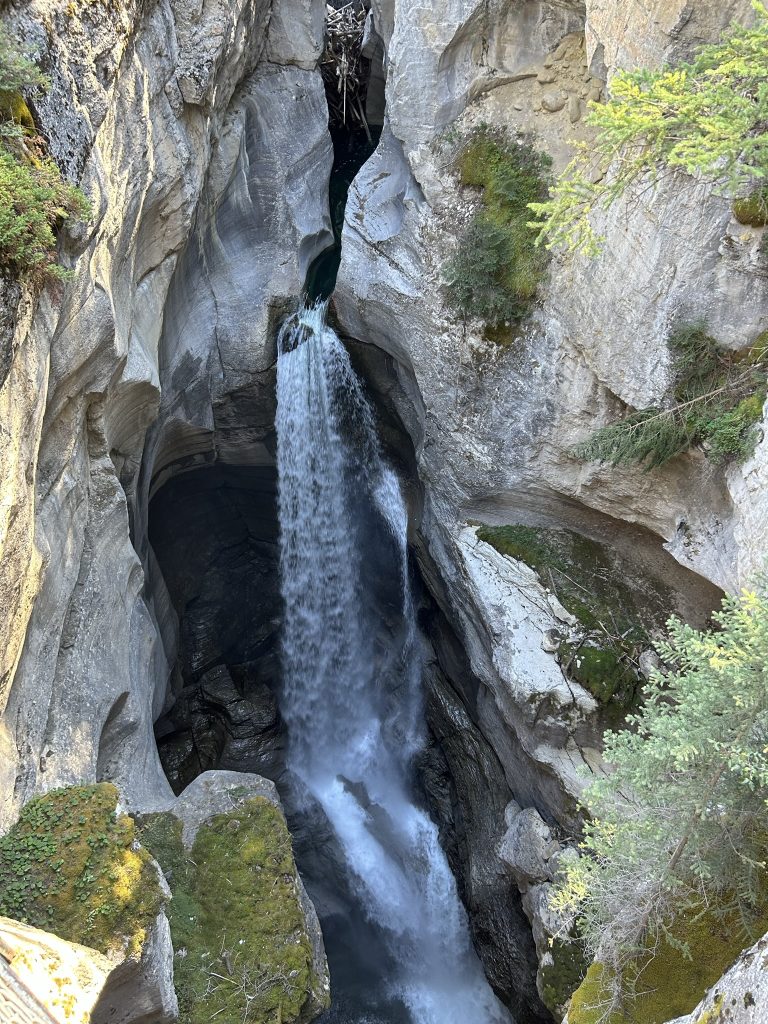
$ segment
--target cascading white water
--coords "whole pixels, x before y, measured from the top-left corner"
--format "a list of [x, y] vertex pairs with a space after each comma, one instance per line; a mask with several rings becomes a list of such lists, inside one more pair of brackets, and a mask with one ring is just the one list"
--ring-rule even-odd
[[[303, 309], [283, 327], [279, 340], [277, 421], [282, 593], [285, 605], [283, 648], [283, 712], [290, 735], [289, 766], [327, 815], [341, 845], [349, 874], [367, 914], [383, 934], [396, 966], [389, 990], [406, 1005], [413, 1024], [509, 1024], [510, 1017], [490, 990], [470, 941], [465, 913], [433, 822], [413, 801], [409, 791], [409, 765], [421, 742], [421, 655], [408, 576], [405, 508], [396, 476], [382, 458], [370, 408], [341, 341], [325, 323], [324, 306]], [[377, 587], [365, 542], [375, 522], [391, 546], [393, 572], [398, 576], [399, 607], [386, 624], [378, 620], [370, 595]]]

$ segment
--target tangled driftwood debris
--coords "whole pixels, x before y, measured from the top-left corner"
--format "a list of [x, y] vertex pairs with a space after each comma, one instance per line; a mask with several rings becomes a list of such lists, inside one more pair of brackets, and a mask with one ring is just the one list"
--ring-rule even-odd
[[367, 14], [366, 0], [351, 0], [346, 5], [337, 7], [328, 4], [326, 8], [326, 42], [321, 64], [322, 73], [325, 80], [331, 120], [347, 126], [348, 120], [362, 125], [370, 141], [371, 137], [364, 110], [364, 102], [367, 85], [368, 62], [362, 55], [362, 45]]

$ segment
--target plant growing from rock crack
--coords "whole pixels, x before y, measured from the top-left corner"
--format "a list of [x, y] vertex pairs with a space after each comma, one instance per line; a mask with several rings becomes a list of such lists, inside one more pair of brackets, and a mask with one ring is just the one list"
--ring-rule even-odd
[[607, 1020], [624, 999], [636, 998], [648, 963], [662, 940], [686, 949], [674, 924], [714, 910], [745, 945], [751, 921], [765, 915], [768, 812], [768, 583], [762, 578], [755, 589], [724, 600], [721, 611], [713, 616], [720, 629], [700, 632], [674, 619], [669, 622], [669, 640], [659, 647], [670, 672], [652, 674], [643, 709], [629, 720], [630, 728], [605, 735], [605, 759], [613, 771], [589, 785], [582, 798], [591, 818], [585, 827], [581, 858], [567, 863], [552, 905], [577, 925], [589, 953], [601, 966], [602, 1017]]
[[459, 154], [458, 163], [461, 185], [481, 189], [482, 205], [459, 240], [457, 251], [445, 267], [447, 300], [461, 315], [481, 318], [492, 330], [507, 322], [517, 322], [529, 312], [548, 263], [547, 254], [536, 248], [533, 237], [526, 226], [528, 202], [545, 196], [549, 158], [535, 151], [530, 145], [513, 141], [502, 133], [480, 128], [473, 132]]
[[654, 407], [632, 412], [622, 420], [600, 429], [573, 451], [584, 460], [606, 462], [612, 465], [643, 464], [646, 470], [659, 467], [696, 444], [703, 444], [709, 458], [716, 463], [746, 459], [754, 450], [766, 395], [768, 367], [768, 333], [761, 334], [747, 351], [735, 352], [724, 349], [707, 334], [705, 325], [700, 323], [679, 328], [668, 339], [674, 362], [674, 381], [669, 403], [665, 408]]
[[88, 216], [90, 207], [82, 192], [64, 179], [55, 163], [45, 155], [46, 145], [37, 130], [20, 90], [28, 92], [47, 88], [48, 80], [16, 43], [0, 22], [0, 265], [19, 276], [27, 276], [39, 282], [49, 278], [66, 278], [67, 272], [56, 263], [55, 227], [69, 216], [80, 218]]
[[579, 145], [575, 157], [546, 200], [528, 203], [536, 218], [528, 224], [538, 231], [537, 243], [595, 256], [603, 242], [590, 224], [590, 213], [597, 208], [605, 209], [635, 185], [652, 186], [664, 170], [678, 170], [710, 181], [730, 197], [760, 190], [768, 174], [768, 8], [758, 0], [752, 0], [758, 23], [751, 28], [733, 24], [719, 43], [701, 47], [692, 61], [672, 69], [625, 71], [611, 79], [611, 100], [605, 104], [592, 104], [586, 122], [598, 130], [594, 143]]

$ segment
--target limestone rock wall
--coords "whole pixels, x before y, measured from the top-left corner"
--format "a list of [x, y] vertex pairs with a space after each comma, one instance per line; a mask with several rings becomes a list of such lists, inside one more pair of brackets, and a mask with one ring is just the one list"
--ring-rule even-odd
[[587, 0], [588, 17], [586, 27], [587, 47], [591, 62], [599, 70], [610, 75], [617, 70], [673, 63], [687, 59], [698, 44], [714, 42], [733, 19], [744, 23], [753, 16], [742, 0], [727, 0], [721, 3], [699, 2], [687, 0], [637, 0], [628, 4], [618, 0]]
[[174, 631], [167, 604], [155, 609], [136, 548], [144, 551], [146, 496], [158, 446], [174, 457], [190, 452], [186, 441], [176, 450], [158, 425], [145, 457], [145, 483], [138, 485], [148, 426], [158, 420], [194, 420], [194, 447], [213, 450], [213, 402], [233, 389], [247, 392], [273, 360], [264, 328], [274, 306], [299, 291], [306, 265], [330, 236], [326, 197], [330, 160], [322, 88], [315, 66], [321, 48], [323, 5], [313, 0], [225, 0], [68, 4], [63, 0], [10, 4], [7, 15], [12, 30], [36, 51], [53, 84], [34, 110], [52, 151], [73, 180], [81, 180], [95, 210], [89, 224], [73, 225], [62, 242], [63, 261], [74, 269], [71, 283], [49, 286], [37, 300], [22, 295], [8, 349], [10, 366], [0, 394], [2, 480], [0, 484], [0, 602], [4, 610], [0, 643], [0, 827], [12, 821], [20, 804], [38, 789], [106, 776], [118, 783], [130, 808], [148, 809], [169, 797], [151, 729], [163, 707]]
[[[668, 385], [669, 361], [666, 339], [674, 321], [705, 318], [722, 344], [741, 347], [768, 325], [768, 278], [756, 260], [761, 231], [736, 226], [727, 203], [702, 186], [676, 179], [611, 211], [605, 225], [607, 244], [599, 260], [555, 260], [539, 306], [507, 346], [485, 341], [476, 324], [459, 322], [445, 307], [442, 268], [471, 209], [451, 173], [455, 142], [441, 128], [451, 116], [459, 134], [480, 121], [534, 132], [534, 142], [562, 163], [566, 126], [542, 105], [543, 87], [531, 73], [532, 61], [556, 71], [562, 55], [556, 40], [580, 25], [618, 47], [625, 33], [640, 38], [646, 4], [615, 5], [586, 3], [586, 15], [575, 5], [517, 4], [485, 22], [485, 5], [455, 4], [451, 29], [422, 32], [412, 21], [427, 15], [420, 9], [374, 4], [374, 25], [386, 44], [388, 121], [379, 148], [355, 181], [347, 210], [336, 310], [348, 335], [386, 349], [399, 364], [404, 422], [409, 422], [414, 378], [423, 403], [415, 444], [426, 499], [418, 543], [423, 569], [473, 655], [473, 667], [495, 696], [487, 718], [509, 719], [508, 707], [525, 707], [537, 724], [539, 741], [523, 742], [537, 764], [516, 781], [544, 810], [567, 819], [566, 804], [543, 796], [542, 783], [557, 748], [556, 789], [570, 776], [567, 729], [554, 744], [541, 733], [547, 701], [522, 653], [540, 648], [541, 632], [523, 617], [516, 632], [489, 629], [489, 607], [501, 608], [488, 581], [479, 588], [468, 575], [462, 532], [470, 519], [499, 523], [542, 519], [586, 530], [595, 512], [606, 516], [615, 536], [629, 523], [647, 528], [678, 562], [721, 587], [734, 588], [760, 566], [768, 519], [768, 501], [761, 489], [768, 446], [764, 440], [748, 463], [721, 471], [695, 452], [652, 474], [600, 468], [573, 460], [569, 449], [628, 403], [640, 406], [654, 402]], [[728, 8], [701, 2], [686, 23], [693, 41], [714, 37], [730, 15], [750, 15], [747, 1]], [[521, 659], [513, 682], [498, 687], [499, 647], [509, 636]], [[661, 41], [646, 54], [646, 63], [677, 52], [663, 17], [655, 28]], [[591, 81], [588, 54], [574, 48], [566, 58]], [[564, 684], [553, 657], [542, 655], [553, 693]], [[506, 730], [518, 744], [526, 730], [515, 726]]]

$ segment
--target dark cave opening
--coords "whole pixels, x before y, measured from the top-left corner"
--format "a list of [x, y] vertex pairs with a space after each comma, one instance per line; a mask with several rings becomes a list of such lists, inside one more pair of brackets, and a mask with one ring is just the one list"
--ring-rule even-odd
[[284, 736], [277, 706], [279, 663], [280, 600], [278, 578], [277, 474], [274, 466], [237, 466], [217, 464], [172, 477], [151, 500], [148, 533], [179, 621], [179, 651], [174, 704], [155, 725], [160, 756], [170, 782], [177, 794], [202, 771], [214, 768], [256, 772], [277, 780], [282, 772]]
[[[281, 693], [280, 636], [283, 614], [279, 583], [277, 476], [275, 467], [214, 464], [184, 472], [165, 482], [150, 502], [149, 538], [178, 618], [178, 653], [172, 705], [155, 725], [160, 758], [174, 790], [179, 793], [201, 772], [217, 768], [262, 774], [277, 783], [292, 837], [295, 859], [320, 920], [333, 983], [333, 1007], [319, 1019], [325, 1024], [343, 1024], [364, 1019], [383, 1024], [409, 1024], [411, 1019], [400, 1001], [388, 991], [387, 979], [394, 971], [386, 941], [368, 917], [350, 878], [337, 837], [319, 805], [307, 805], [286, 765], [287, 730], [278, 710]], [[386, 603], [392, 577], [387, 551], [370, 549], [371, 571], [381, 584], [369, 599]], [[383, 618], [380, 644], [386, 644], [388, 622]]]
[[[171, 476], [151, 498], [148, 536], [178, 619], [178, 653], [169, 708], [156, 724], [158, 749], [171, 785], [178, 794], [201, 772], [216, 768], [257, 773], [275, 781], [281, 793], [301, 874], [320, 918], [333, 981], [334, 1005], [322, 1024], [347, 1024], [365, 1010], [370, 1019], [391, 1024], [409, 1024], [407, 1012], [382, 994], [381, 983], [387, 972], [388, 949], [368, 920], [346, 877], [343, 858], [332, 829], [319, 807], [310, 811], [295, 800], [286, 761], [287, 731], [279, 712], [281, 607], [276, 467], [213, 463]], [[475, 706], [478, 686], [457, 636], [422, 581], [412, 557], [417, 615], [427, 646], [424, 679], [427, 744], [414, 765], [413, 790], [439, 826], [440, 837], [470, 918], [472, 933], [492, 986], [521, 1022], [542, 1021], [534, 984], [536, 961], [529, 929], [516, 888], [495, 857], [507, 802], [512, 798], [498, 758], [478, 727]], [[413, 518], [418, 519], [420, 499], [413, 450], [396, 415], [379, 393], [390, 359], [377, 351], [362, 358], [377, 384], [380, 435], [404, 483]], [[373, 561], [373, 573], [386, 574], [388, 566]]]

